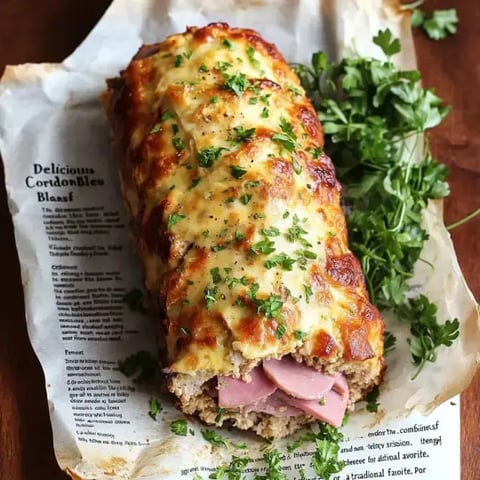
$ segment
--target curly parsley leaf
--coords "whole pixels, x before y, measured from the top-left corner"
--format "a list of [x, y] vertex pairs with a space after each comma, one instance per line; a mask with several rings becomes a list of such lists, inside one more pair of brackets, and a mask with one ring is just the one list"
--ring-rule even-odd
[[119, 371], [129, 378], [133, 378], [133, 382], [140, 384], [153, 380], [157, 372], [158, 367], [156, 358], [150, 352], [142, 350], [125, 358], [124, 360], [119, 360], [118, 365]]
[[172, 421], [170, 425], [171, 432], [179, 436], [187, 436], [188, 430], [188, 428], [187, 423], [185, 419], [177, 419], [179, 420]]
[[411, 299], [399, 309], [399, 314], [410, 323], [410, 327], [413, 338], [408, 339], [413, 362], [418, 368], [413, 378], [414, 380], [426, 362], [436, 362], [439, 347], [444, 346], [449, 347], [459, 335], [459, 321], [456, 319], [452, 320], [448, 320], [443, 324], [439, 324], [437, 320], [437, 306], [429, 301], [426, 296], [422, 295], [420, 297]]
[[384, 30], [380, 30], [377, 35], [373, 39], [373, 43], [377, 45], [381, 48], [385, 55], [389, 57], [399, 52], [400, 52], [400, 43], [398, 39], [394, 38], [390, 30], [388, 28]]
[[230, 464], [224, 464], [217, 468], [214, 472], [209, 475], [208, 479], [218, 480], [222, 480], [226, 479], [231, 480], [240, 480], [242, 477], [242, 473], [245, 471], [246, 467], [251, 460], [249, 457], [241, 457], [233, 456]]
[[186, 218], [186, 216], [182, 214], [172, 214], [168, 216], [167, 223], [167, 229], [169, 230], [177, 223]]
[[201, 430], [202, 437], [207, 441], [213, 445], [216, 446], [223, 446], [227, 448], [229, 448], [229, 444], [228, 440], [217, 432], [213, 430], [212, 430], [204, 429], [206, 430]]
[[157, 399], [153, 398], [151, 398], [149, 402], [149, 410], [148, 414], [155, 422], [157, 416], [163, 409]]
[[232, 75], [224, 73], [223, 74], [225, 82], [223, 86], [225, 89], [230, 90], [240, 97], [243, 93], [248, 87], [249, 83], [245, 74], [238, 72]]
[[453, 8], [451, 9], [439, 10], [435, 10], [430, 13], [426, 13], [419, 9], [413, 9], [411, 21], [413, 27], [421, 27], [429, 38], [435, 40], [440, 40], [444, 39], [449, 35], [455, 34], [457, 30], [458, 18], [456, 10]]
[[238, 126], [233, 129], [235, 133], [235, 134], [232, 139], [232, 141], [238, 143], [242, 143], [250, 140], [254, 137], [256, 129], [255, 127], [250, 128], [246, 129], [242, 126]]
[[198, 162], [199, 166], [204, 168], [208, 168], [212, 167], [214, 163], [218, 160], [222, 152], [227, 149], [223, 147], [218, 147], [212, 146], [203, 149], [198, 152]]

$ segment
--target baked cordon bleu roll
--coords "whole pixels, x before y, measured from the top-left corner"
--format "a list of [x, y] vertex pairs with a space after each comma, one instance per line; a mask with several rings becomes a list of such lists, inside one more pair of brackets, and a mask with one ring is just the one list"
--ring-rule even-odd
[[111, 126], [123, 197], [129, 214], [131, 235], [143, 267], [145, 285], [162, 321], [164, 362], [162, 366], [169, 391], [176, 397], [179, 409], [210, 424], [228, 425], [251, 430], [265, 437], [282, 437], [317, 419], [338, 427], [346, 411], [382, 380], [384, 321], [369, 301], [360, 264], [348, 249], [345, 219], [340, 203], [341, 189], [330, 160], [323, 151], [322, 126], [298, 79], [276, 48], [254, 31], [216, 23], [200, 28], [192, 27], [157, 44], [143, 46], [119, 77], [110, 80], [102, 98]]

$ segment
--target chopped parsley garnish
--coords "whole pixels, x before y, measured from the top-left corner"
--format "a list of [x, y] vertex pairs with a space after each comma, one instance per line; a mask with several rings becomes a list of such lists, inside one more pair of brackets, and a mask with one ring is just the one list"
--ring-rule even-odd
[[269, 259], [264, 264], [267, 269], [270, 269], [276, 266], [281, 266], [282, 269], [288, 271], [292, 271], [293, 265], [296, 261], [296, 260], [283, 253], [277, 255], [269, 257]]
[[183, 299], [182, 301], [182, 305], [189, 305], [190, 303], [191, 302], [187, 299]]
[[153, 398], [151, 398], [149, 402], [149, 408], [148, 415], [155, 421], [157, 416], [163, 409], [157, 399]]
[[226, 245], [220, 244], [219, 245], [215, 245], [211, 247], [211, 251], [216, 252], [221, 251], [227, 248]]
[[222, 43], [222, 45], [230, 50], [234, 50], [235, 48], [234, 44], [227, 38], [225, 38]]
[[206, 429], [205, 430], [201, 430], [202, 437], [207, 441], [213, 445], [216, 446], [223, 446], [227, 448], [229, 448], [229, 444], [228, 440], [217, 432], [213, 431], [215, 430], [210, 430]]
[[272, 449], [264, 454], [263, 459], [267, 465], [266, 476], [260, 478], [263, 480], [287, 480], [287, 475], [282, 471], [281, 462], [281, 455], [278, 449]]
[[[312, 56], [312, 68], [300, 66], [296, 69], [308, 96], [312, 99], [324, 129], [327, 149], [335, 165], [338, 179], [345, 187], [343, 198], [348, 208], [347, 222], [350, 246], [353, 252], [361, 261], [371, 301], [381, 310], [390, 310], [400, 318], [409, 322], [412, 337], [408, 340], [413, 364], [418, 367], [415, 377], [426, 363], [435, 361], [440, 346], [450, 346], [458, 335], [458, 323], [456, 319], [440, 324], [436, 317], [436, 307], [426, 297], [410, 298], [407, 294], [414, 269], [428, 236], [422, 225], [422, 212], [430, 200], [448, 196], [447, 169], [433, 158], [426, 142], [420, 150], [422, 155], [419, 159], [406, 155], [405, 141], [438, 125], [449, 112], [432, 90], [422, 88], [420, 71], [402, 71], [389, 59], [385, 61], [368, 58], [344, 59], [337, 64], [328, 61], [324, 52], [318, 52]], [[375, 36], [374, 41], [388, 57], [400, 51], [400, 44], [387, 29]]]
[[277, 339], [281, 339], [287, 332], [287, 330], [284, 324], [279, 324], [276, 328], [275, 332], [275, 336]]
[[250, 247], [251, 252], [252, 252], [256, 255], [262, 254], [267, 255], [275, 251], [275, 245], [273, 241], [267, 238], [265, 238], [265, 239], [258, 242], [257, 242]]
[[218, 100], [219, 102], [218, 96], [214, 96], [210, 98], [210, 103], [214, 104], [218, 103]]
[[243, 276], [240, 278], [233, 277], [227, 276], [225, 280], [225, 282], [228, 288], [231, 289], [236, 285], [239, 284], [243, 284], [241, 285], [247, 286], [249, 282], [247, 277]]
[[296, 249], [295, 254], [301, 257], [304, 257], [308, 259], [316, 259], [317, 257], [317, 255], [313, 252], [308, 250], [302, 249], [304, 250], [297, 250]]
[[234, 178], [238, 179], [240, 178], [247, 173], [247, 170], [239, 166], [235, 165], [231, 165], [230, 168], [231, 173]]
[[119, 360], [118, 365], [119, 371], [124, 374], [128, 378], [132, 378], [133, 382], [139, 384], [147, 382], [153, 379], [156, 374], [158, 366], [157, 360], [150, 352], [142, 350], [125, 358], [124, 360]]
[[308, 336], [307, 332], [306, 332], [299, 330], [295, 330], [294, 333], [295, 338], [298, 340], [302, 340]]
[[219, 267], [216, 267], [212, 269], [211, 268], [210, 272], [214, 284], [217, 284], [221, 282], [222, 280], [222, 278], [220, 274], [220, 270]]
[[228, 198], [224, 200], [224, 203], [229, 204], [227, 203], [232, 203], [236, 200], [235, 199], [234, 197], [228, 197]]
[[264, 107], [262, 111], [260, 116], [262, 117], [260, 118], [268, 118], [269, 116], [269, 109], [266, 107]]
[[261, 70], [261, 65], [259, 61], [255, 57], [255, 50], [250, 44], [246, 49], [246, 53], [249, 61], [252, 66], [257, 70]]
[[313, 295], [313, 291], [311, 287], [307, 285], [304, 284], [303, 287], [304, 287], [305, 295], [305, 300], [308, 305], [309, 301], [309, 300], [312, 295]]
[[204, 64], [201, 64], [199, 68], [199, 72], [204, 73], [210, 72], [209, 71], [208, 67]]
[[185, 419], [180, 419], [178, 420], [172, 421], [170, 425], [171, 432], [179, 436], [187, 436], [188, 430], [187, 423]]
[[279, 236], [280, 234], [280, 232], [278, 228], [276, 227], [271, 227], [269, 228], [260, 230], [260, 233], [265, 236]]
[[318, 159], [323, 152], [323, 148], [321, 147], [317, 147], [313, 150], [312, 154], [315, 159]]
[[340, 443], [343, 439], [343, 435], [334, 427], [327, 424], [319, 423], [320, 430], [315, 439], [316, 449], [312, 459], [312, 465], [315, 471], [322, 479], [329, 480], [332, 475], [341, 471], [345, 466], [344, 462], [339, 460]]
[[311, 244], [307, 240], [303, 238], [303, 235], [307, 235], [305, 234], [309, 233], [300, 226], [300, 220], [296, 214], [294, 214], [292, 222], [292, 227], [289, 228], [287, 232], [287, 239], [292, 243], [296, 241], [300, 242], [303, 246], [307, 247], [311, 247]]
[[218, 147], [213, 146], [202, 149], [198, 153], [198, 165], [204, 168], [208, 168], [212, 167], [214, 163], [218, 160], [222, 152], [227, 149], [223, 147]]
[[245, 194], [239, 197], [239, 201], [244, 205], [247, 205], [250, 201], [252, 197], [252, 195], [250, 194]]
[[232, 139], [233, 142], [242, 143], [250, 140], [254, 137], [256, 129], [254, 127], [249, 129], [245, 130], [243, 126], [234, 127], [235, 136]]
[[204, 293], [204, 297], [207, 311], [211, 306], [211, 305], [217, 301], [218, 287], [216, 286], [213, 287], [209, 286], [205, 288]]
[[262, 183], [259, 181], [249, 181], [245, 183], [245, 187], [247, 188], [251, 188], [259, 186]]
[[214, 472], [209, 475], [208, 479], [219, 480], [241, 480], [243, 472], [248, 464], [251, 460], [249, 457], [239, 457], [233, 456], [230, 464], [224, 464], [217, 468]]
[[257, 304], [257, 313], [262, 313], [268, 318], [277, 318], [281, 319], [283, 317], [281, 313], [281, 309], [284, 303], [281, 298], [278, 294], [272, 294], [265, 300], [255, 299], [255, 303]]
[[378, 411], [379, 404], [378, 400], [379, 394], [379, 388], [380, 387], [376, 386], [365, 396], [365, 399], [367, 403], [366, 407], [367, 411], [374, 413]]
[[280, 128], [283, 133], [276, 134], [272, 136], [272, 140], [276, 141], [276, 142], [281, 144], [287, 151], [291, 153], [295, 149], [299, 147], [299, 145], [297, 142], [297, 137], [293, 130], [293, 126], [282, 116], [280, 120]]
[[240, 241], [244, 240], [245, 239], [245, 235], [241, 232], [238, 230], [236, 230], [235, 233], [235, 240]]
[[149, 133], [151, 134], [155, 134], [161, 131], [162, 128], [160, 123], [156, 123], [151, 129]]
[[175, 67], [179, 67], [183, 64], [184, 58], [182, 55], [177, 55], [175, 56], [174, 65]]
[[178, 137], [173, 137], [172, 139], [172, 143], [175, 149], [179, 152], [183, 151], [186, 147], [183, 141]]
[[161, 116], [161, 122], [166, 121], [170, 119], [173, 119], [173, 116], [171, 112], [167, 110], [168, 111], [164, 111]]
[[209, 230], [206, 230], [202, 232], [203, 239], [204, 238], [208, 238], [209, 234], [210, 234]]
[[252, 105], [254, 105], [258, 103], [258, 97], [251, 97], [249, 100], [249, 104]]
[[193, 54], [193, 50], [190, 50], [184, 53], [183, 52], [183, 56], [187, 59], [190, 59], [191, 58]]
[[245, 74], [238, 72], [230, 76], [224, 72], [223, 74], [225, 81], [224, 88], [230, 90], [236, 94], [237, 96], [241, 96], [248, 87], [249, 83]]
[[216, 68], [221, 72], [225, 72], [228, 68], [232, 67], [232, 65], [230, 62], [222, 61], [218, 61], [216, 64]]
[[262, 95], [259, 97], [261, 102], [267, 106], [269, 106], [270, 105], [269, 100], [271, 93], [267, 93], [269, 94]]
[[192, 189], [196, 187], [199, 183], [201, 179], [202, 178], [194, 178], [192, 181], [190, 186], [189, 189]]
[[126, 303], [130, 311], [135, 311], [141, 313], [148, 313], [144, 305], [144, 293], [139, 289], [135, 288], [132, 289], [124, 295], [122, 300]]
[[290, 152], [294, 152], [292, 151], [298, 146], [295, 140], [294, 140], [287, 135], [282, 133], [272, 135], [272, 139], [278, 143], [279, 143], [286, 149]]
[[167, 225], [167, 229], [169, 230], [177, 223], [186, 218], [186, 216], [181, 214], [172, 214], [168, 216]]

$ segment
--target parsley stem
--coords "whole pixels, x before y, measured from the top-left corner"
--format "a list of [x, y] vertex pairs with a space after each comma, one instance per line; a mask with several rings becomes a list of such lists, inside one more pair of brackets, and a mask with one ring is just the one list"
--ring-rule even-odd
[[450, 231], [455, 228], [473, 219], [479, 215], [480, 215], [480, 208], [479, 208], [474, 211], [468, 214], [462, 218], [454, 222], [446, 227], [448, 231]]
[[423, 357], [420, 362], [417, 369], [414, 374], [411, 378], [411, 381], [413, 381], [416, 379], [423, 369], [427, 361], [427, 357]]

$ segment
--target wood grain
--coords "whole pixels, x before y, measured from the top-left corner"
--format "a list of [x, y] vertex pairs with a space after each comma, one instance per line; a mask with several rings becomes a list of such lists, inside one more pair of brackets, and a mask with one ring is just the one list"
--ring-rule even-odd
[[[3, 179], [0, 173], [0, 264], [3, 272], [0, 293], [3, 310], [0, 321], [0, 480], [66, 480], [67, 476], [60, 471], [55, 460], [42, 371], [29, 343], [24, 318], [23, 295], [10, 217], [8, 213]], [[437, 92], [453, 109], [447, 120], [430, 135], [433, 152], [451, 168], [450, 184], [452, 193], [445, 203], [445, 218], [447, 224], [480, 207], [480, 137], [477, 132], [480, 122], [480, 8], [474, 0], [432, 0], [427, 3], [428, 8], [447, 8], [455, 5], [461, 19], [458, 34], [440, 42], [431, 42], [419, 31], [415, 36], [419, 64], [426, 86], [435, 86]], [[84, 0], [80, 2], [49, 0], [33, 3], [29, 0], [0, 0], [0, 73], [6, 64], [60, 61], [78, 45], [98, 20], [110, 2], [106, 0]], [[480, 376], [477, 375], [470, 387], [462, 396], [462, 480], [478, 480], [480, 469], [480, 430], [477, 425], [480, 414]], [[476, 297], [480, 297], [480, 278], [476, 269], [476, 263], [480, 257], [480, 221], [476, 220], [455, 230], [452, 235], [462, 269], [469, 284]]]

